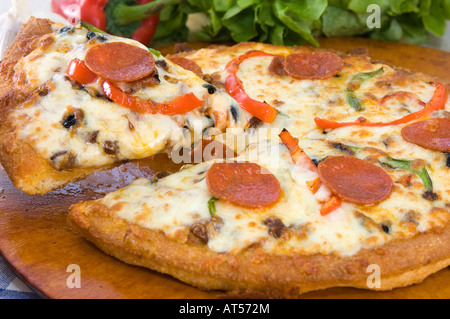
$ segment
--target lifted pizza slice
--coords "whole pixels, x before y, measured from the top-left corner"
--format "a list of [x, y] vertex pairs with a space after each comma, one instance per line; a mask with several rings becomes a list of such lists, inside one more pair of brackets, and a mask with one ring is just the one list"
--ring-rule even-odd
[[14, 184], [26, 193], [42, 194], [84, 177], [95, 171], [111, 167], [125, 161], [142, 159], [158, 153], [189, 146], [206, 134], [216, 134], [229, 127], [244, 128], [248, 126], [247, 115], [227, 93], [216, 88], [199, 77], [187, 67], [183, 67], [165, 58], [157, 51], [150, 49], [132, 40], [92, 31], [83, 26], [67, 26], [32, 18], [23, 28], [2, 61], [0, 75], [4, 84], [1, 92], [0, 155], [1, 162]]

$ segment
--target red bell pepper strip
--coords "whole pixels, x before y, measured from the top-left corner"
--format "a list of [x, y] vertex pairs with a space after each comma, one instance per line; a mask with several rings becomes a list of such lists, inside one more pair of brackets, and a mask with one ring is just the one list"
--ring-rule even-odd
[[273, 122], [277, 116], [278, 112], [275, 108], [266, 103], [255, 100], [249, 97], [244, 91], [242, 82], [236, 75], [240, 65], [246, 59], [259, 56], [276, 56], [276, 55], [258, 51], [251, 51], [234, 59], [227, 64], [226, 69], [230, 74], [228, 76], [225, 81], [226, 88], [229, 94], [237, 101], [241, 108], [242, 108], [257, 118], [264, 122], [269, 123]]
[[[336, 122], [323, 119], [316, 117], [314, 120], [317, 126], [323, 129], [333, 129], [343, 127], [356, 125], [361, 126], [375, 127], [379, 127], [391, 125], [397, 125], [406, 123], [425, 117], [433, 112], [438, 110], [445, 109], [445, 107], [448, 97], [445, 86], [441, 83], [432, 83], [432, 85], [436, 87], [436, 89], [431, 99], [428, 103], [424, 104], [424, 108], [418, 111], [405, 116], [399, 119], [389, 122], [371, 122], [362, 117], [353, 122]], [[387, 96], [383, 98], [382, 103], [389, 99], [398, 95], [394, 93], [393, 95]]]
[[288, 148], [291, 154], [291, 156], [295, 164], [301, 166], [306, 166], [312, 171], [317, 172], [317, 167], [301, 148], [299, 147], [298, 143], [298, 139], [293, 137], [286, 129], [282, 129], [284, 130], [280, 134], [280, 138], [282, 141]]
[[68, 68], [66, 73], [72, 78], [82, 84], [88, 84], [93, 82], [99, 77], [94, 73], [85, 65], [84, 61], [82, 61], [78, 59], [73, 59], [69, 64]]
[[108, 81], [104, 81], [102, 87], [104, 93], [107, 97], [120, 105], [140, 113], [146, 114], [147, 113], [154, 114], [156, 113], [168, 115], [183, 114], [193, 110], [203, 105], [202, 101], [197, 98], [192, 92], [178, 97], [170, 102], [159, 103], [149, 100], [144, 101], [138, 97], [128, 95]]
[[99, 79], [102, 80], [102, 85], [103, 93], [110, 99], [122, 106], [143, 114], [147, 113], [154, 114], [156, 113], [168, 115], [182, 114], [193, 110], [203, 105], [202, 101], [196, 97], [192, 92], [175, 98], [173, 101], [160, 103], [149, 100], [144, 101], [138, 97], [128, 95], [110, 82], [100, 78], [87, 67], [83, 61], [75, 59], [70, 62], [66, 73], [72, 78], [82, 84], [89, 84]]
[[339, 197], [332, 195], [328, 200], [321, 204], [320, 213], [322, 216], [325, 216], [332, 212], [341, 207], [342, 203]]
[[[141, 24], [135, 31], [132, 35], [131, 38], [147, 46], [150, 44], [156, 31], [157, 26], [159, 21], [159, 16], [160, 15], [156, 14], [152, 16], [143, 20]], [[141, 5], [146, 4], [154, 0], [136, 0]]]
[[[280, 138], [282, 141], [288, 148], [291, 154], [291, 156], [295, 164], [301, 166], [306, 166], [312, 171], [318, 173], [318, 170], [316, 166], [312, 161], [300, 147], [298, 144], [298, 139], [293, 137], [286, 129], [282, 129], [284, 130], [280, 133]], [[331, 195], [327, 200], [321, 203], [320, 212], [323, 217], [328, 214], [341, 207], [341, 200], [335, 195]], [[322, 185], [322, 181], [318, 178], [310, 182], [310, 189], [314, 195]]]

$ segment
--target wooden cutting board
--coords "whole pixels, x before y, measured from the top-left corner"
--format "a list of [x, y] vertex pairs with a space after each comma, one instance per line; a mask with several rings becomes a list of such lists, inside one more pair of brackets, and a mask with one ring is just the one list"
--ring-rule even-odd
[[[131, 298], [174, 299], [221, 298], [220, 292], [207, 292], [196, 289], [170, 277], [145, 269], [128, 265], [106, 255], [71, 230], [66, 223], [67, 212], [71, 204], [81, 201], [98, 198], [109, 192], [125, 186], [136, 177], [150, 177], [157, 171], [175, 171], [180, 169], [164, 156], [158, 157], [138, 163], [130, 163], [106, 172], [96, 173], [83, 181], [71, 184], [65, 188], [43, 196], [35, 196], [24, 194], [12, 185], [4, 171], [0, 168], [0, 252], [22, 279], [43, 295], [50, 298]], [[450, 53], [432, 49], [405, 44], [354, 38], [330, 38], [320, 40], [322, 47], [346, 50], [357, 47], [367, 47], [372, 57], [403, 67], [437, 76], [450, 82]], [[429, 277], [420, 284], [385, 292], [377, 292], [348, 288], [335, 288], [304, 294], [305, 298], [450, 298], [450, 267]], [[78, 265], [80, 270], [81, 288], [68, 288], [67, 281], [72, 274], [69, 265]], [[163, 54], [171, 53], [172, 47], [162, 49]], [[197, 48], [205, 44], [195, 44]]]

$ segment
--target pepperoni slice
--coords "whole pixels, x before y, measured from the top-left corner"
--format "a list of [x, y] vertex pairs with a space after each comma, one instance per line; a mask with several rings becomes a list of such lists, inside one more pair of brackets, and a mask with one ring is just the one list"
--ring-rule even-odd
[[154, 71], [155, 65], [155, 61], [151, 53], [147, 50], [128, 44], [121, 42], [110, 42], [112, 43], [99, 44], [92, 47], [88, 50], [85, 59], [85, 63], [90, 70], [99, 76], [105, 79], [117, 82], [130, 82], [139, 80], [149, 75]]
[[187, 58], [181, 57], [170, 57], [169, 60], [187, 70], [191, 71], [200, 77], [203, 77], [203, 72], [199, 65], [195, 62], [194, 61]]
[[319, 176], [324, 183], [329, 187], [331, 191], [343, 200], [361, 205], [373, 205], [383, 200], [388, 197], [391, 191], [393, 184], [391, 177], [381, 168], [367, 161], [348, 156], [334, 156], [327, 158], [318, 165]]
[[259, 208], [269, 206], [277, 202], [281, 194], [281, 188], [279, 182], [273, 174], [263, 167], [255, 163], [245, 162], [225, 162], [221, 163], [215, 163], [211, 166], [206, 175], [206, 182], [211, 193], [216, 197], [227, 201], [233, 204], [249, 208]]
[[339, 56], [331, 52], [325, 51], [315, 51], [311, 52], [296, 53], [287, 55], [284, 68], [287, 74], [294, 78], [301, 79], [325, 79], [334, 76], [342, 70], [343, 66], [343, 61]]
[[416, 122], [404, 127], [401, 131], [402, 137], [407, 141], [428, 149], [444, 152], [450, 152], [450, 119], [444, 118], [434, 118]]

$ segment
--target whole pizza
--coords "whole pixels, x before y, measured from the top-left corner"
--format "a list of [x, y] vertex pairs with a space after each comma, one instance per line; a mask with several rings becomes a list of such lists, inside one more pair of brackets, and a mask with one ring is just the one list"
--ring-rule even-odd
[[29, 194], [44, 194], [98, 171], [165, 152], [176, 162], [185, 164], [179, 172], [137, 179], [129, 185], [102, 198], [73, 205], [68, 213], [68, 223], [102, 251], [126, 263], [142, 266], [172, 276], [199, 289], [224, 291], [230, 296], [294, 298], [308, 291], [340, 286], [379, 290], [388, 290], [421, 282], [428, 276], [450, 265], [450, 105], [447, 94], [448, 84], [433, 77], [372, 60], [366, 50], [357, 47], [347, 53], [304, 46], [292, 47], [246, 42], [230, 46], [216, 45], [197, 50], [181, 44], [175, 54], [166, 56], [135, 41], [91, 30], [84, 25], [67, 26], [32, 18], [23, 28], [0, 65], [0, 75], [5, 87], [2, 91], [0, 126], [0, 161], [16, 187]]

